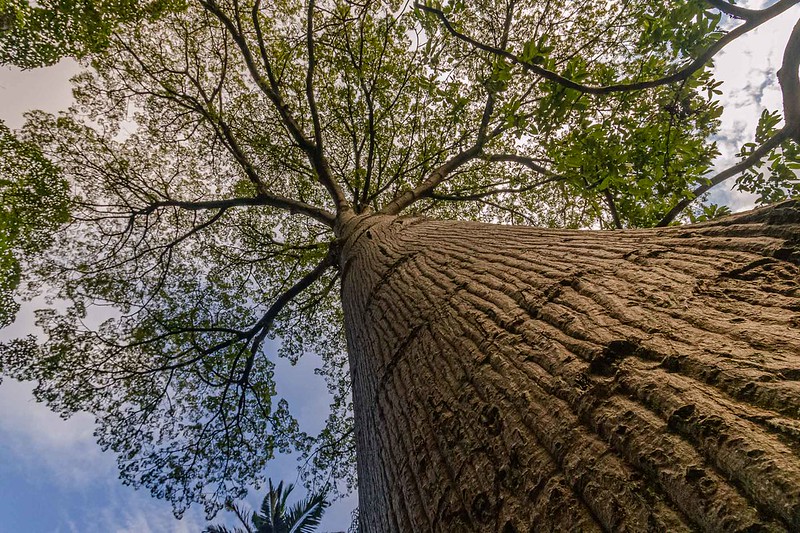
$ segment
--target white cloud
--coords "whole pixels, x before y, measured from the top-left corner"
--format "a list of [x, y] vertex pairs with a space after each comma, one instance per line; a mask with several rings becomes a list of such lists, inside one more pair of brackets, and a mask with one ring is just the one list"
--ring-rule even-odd
[[[756, 124], [761, 113], [765, 109], [782, 111], [782, 97], [776, 75], [781, 63], [784, 48], [792, 29], [800, 14], [800, 7], [796, 6], [728, 45], [714, 60], [716, 78], [723, 81], [722, 89], [724, 94], [720, 98], [725, 110], [721, 118], [721, 126], [717, 141], [722, 155], [716, 161], [716, 170], [720, 171], [737, 162], [735, 154], [745, 142], [754, 142]], [[756, 196], [733, 190], [734, 177], [712, 189], [710, 197], [713, 202], [728, 205], [734, 212], [754, 208]], [[768, 3], [764, 1], [741, 2], [744, 8], [760, 9]]]
[[66, 494], [72, 500], [84, 500], [86, 505], [51, 509], [46, 512], [56, 511], [57, 532], [90, 533], [197, 533], [207, 524], [199, 508], [190, 509], [181, 521], [175, 519], [167, 502], [153, 499], [145, 492], [122, 486], [118, 479], [114, 456], [110, 453], [102, 453], [93, 438], [94, 420], [89, 414], [78, 414], [64, 421], [42, 404], [35, 402], [31, 394], [32, 384], [4, 379], [0, 392], [0, 451], [10, 475], [24, 477], [26, 482], [40, 488], [44, 499], [50, 503]]
[[33, 472], [45, 469], [49, 471], [53, 481], [62, 487], [86, 487], [99, 475], [107, 475], [116, 468], [112, 455], [101, 452], [93, 437], [94, 421], [91, 415], [80, 413], [67, 420], [62, 419], [43, 404], [36, 402], [31, 394], [32, 384], [19, 382], [5, 378], [0, 390], [0, 412], [4, 413], [0, 420], [0, 433], [3, 447], [18, 460], [19, 470]]
[[151, 500], [145, 500], [146, 496], [122, 501], [118, 498], [114, 505], [104, 508], [98, 513], [96, 527], [97, 533], [160, 533], [168, 532], [173, 533], [197, 533], [203, 529], [207, 523], [198, 510], [189, 511], [181, 520], [177, 520], [168, 512], [164, 511], [165, 503]]

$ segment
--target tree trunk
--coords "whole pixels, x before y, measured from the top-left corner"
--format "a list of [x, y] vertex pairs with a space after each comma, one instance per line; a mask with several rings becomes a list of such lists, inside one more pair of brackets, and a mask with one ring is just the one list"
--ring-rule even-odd
[[355, 404], [361, 530], [366, 532], [569, 531], [800, 531], [800, 202], [794, 201], [704, 224], [651, 230], [615, 231], [573, 231], [382, 216], [352, 217], [340, 226], [343, 301]]

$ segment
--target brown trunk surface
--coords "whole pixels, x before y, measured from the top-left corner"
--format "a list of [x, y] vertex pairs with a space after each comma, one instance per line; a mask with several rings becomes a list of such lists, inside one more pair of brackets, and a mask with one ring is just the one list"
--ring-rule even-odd
[[342, 224], [342, 289], [355, 401], [361, 529], [366, 532], [469, 531], [800, 531], [800, 202], [787, 203], [701, 225], [637, 231], [572, 231], [381, 216], [353, 217]]

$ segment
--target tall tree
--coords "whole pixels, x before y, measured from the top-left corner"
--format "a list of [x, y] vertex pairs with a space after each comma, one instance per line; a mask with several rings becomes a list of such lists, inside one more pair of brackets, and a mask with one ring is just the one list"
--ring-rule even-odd
[[[54, 288], [72, 306], [38, 314], [48, 339], [38, 347], [22, 341], [4, 347], [4, 371], [37, 382], [36, 395], [64, 414], [84, 409], [98, 414], [100, 445], [118, 453], [123, 479], [173, 501], [178, 513], [195, 500], [212, 512], [260, 478], [273, 451], [300, 447], [317, 476], [352, 481], [353, 454], [357, 463], [361, 526], [365, 531], [586, 529], [671, 530], [788, 530], [800, 528], [800, 484], [798, 426], [800, 212], [796, 201], [695, 226], [671, 227], [691, 202], [727, 177], [745, 173], [741, 184], [770, 201], [796, 193], [800, 24], [792, 32], [778, 77], [784, 96], [783, 125], [774, 110], [764, 114], [756, 140], [733, 168], [711, 174], [720, 106], [708, 63], [726, 44], [798, 3], [783, 0], [756, 11], [717, 0], [588, 2], [580, 0], [451, 2], [419, 5], [398, 2], [202, 0], [156, 21], [123, 24], [76, 82], [76, 107], [60, 117], [32, 114], [25, 131], [70, 179], [77, 197], [73, 223], [61, 233], [50, 259], [31, 266], [30, 283]], [[308, 350], [319, 352], [334, 400], [328, 425], [318, 437], [302, 434], [285, 401], [275, 398], [274, 367], [265, 339], [280, 338], [279, 354], [295, 359]], [[115, 313], [96, 328], [87, 327], [109, 306]]]

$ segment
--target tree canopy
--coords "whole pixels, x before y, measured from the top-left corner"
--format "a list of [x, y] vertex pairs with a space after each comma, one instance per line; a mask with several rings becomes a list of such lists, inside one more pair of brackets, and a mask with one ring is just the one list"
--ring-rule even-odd
[[145, 19], [153, 20], [169, 11], [181, 9], [185, 4], [180, 0], [157, 0], [149, 1], [125, 0], [48, 0], [37, 2], [33, 5], [26, 0], [0, 0], [0, 63], [14, 65], [21, 68], [35, 68], [54, 64], [64, 57], [80, 58], [108, 47], [110, 37], [119, 25]]
[[[721, 107], [711, 68], [713, 56], [736, 38], [790, 9], [798, 0], [780, 0], [758, 11], [719, 0], [622, 0], [597, 3], [583, 0], [439, 2], [320, 0], [200, 0], [150, 16], [124, 11], [106, 25], [101, 3], [80, 3], [80, 25], [51, 31], [70, 40], [38, 55], [26, 53], [16, 34], [34, 27], [25, 23], [4, 31], [3, 60], [26, 66], [49, 63], [64, 55], [85, 56], [87, 69], [75, 79], [75, 106], [59, 116], [32, 112], [19, 137], [54, 163], [72, 188], [72, 217], [45, 258], [26, 266], [28, 294], [46, 290], [67, 303], [67, 308], [38, 311], [45, 341], [21, 340], [5, 346], [0, 360], [6, 374], [39, 382], [35, 394], [65, 416], [80, 409], [97, 414], [99, 445], [118, 453], [122, 479], [172, 501], [178, 514], [196, 500], [212, 512], [265, 477], [264, 468], [275, 451], [296, 448], [306, 455], [316, 483], [355, 483], [348, 376], [339, 300], [336, 227], [343, 213], [411, 214], [552, 227], [612, 229], [664, 225], [686, 219], [689, 204], [729, 176], [767, 203], [798, 193], [800, 26], [793, 30], [779, 75], [785, 109], [764, 112], [755, 140], [741, 148], [741, 163], [718, 174], [712, 172]], [[327, 426], [320, 435], [306, 435], [275, 390], [274, 357], [297, 359], [310, 350], [319, 354], [333, 401]], [[8, 3], [25, 22], [29, 7]], [[713, 216], [720, 210], [705, 205], [699, 216]]]
[[19, 305], [14, 299], [13, 294], [19, 283], [21, 271], [20, 260], [44, 250], [51, 242], [51, 234], [68, 220], [68, 185], [51, 162], [44, 157], [35, 144], [18, 139], [0, 120], [0, 328], [9, 325], [13, 320]]

